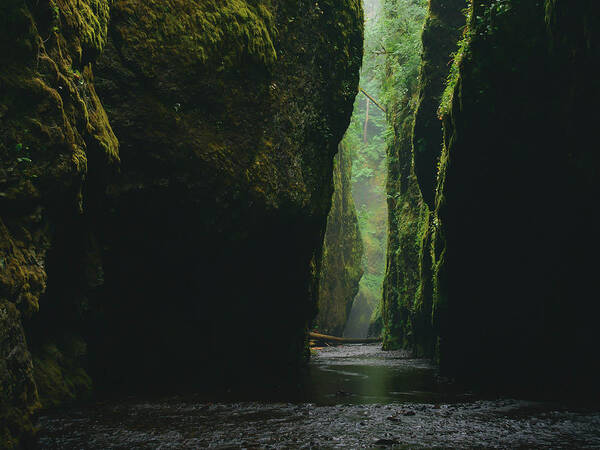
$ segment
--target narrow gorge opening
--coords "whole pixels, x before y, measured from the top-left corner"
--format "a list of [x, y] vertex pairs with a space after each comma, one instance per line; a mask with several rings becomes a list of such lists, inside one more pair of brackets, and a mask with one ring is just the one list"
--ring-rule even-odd
[[[337, 170], [341, 170], [339, 182], [334, 182], [334, 197], [331, 211], [329, 215], [325, 241], [318, 314], [315, 325], [319, 331], [349, 338], [379, 337], [381, 330], [381, 318], [380, 314], [387, 242], [387, 215], [386, 182], [387, 175], [386, 134], [388, 130], [384, 107], [377, 99], [381, 97], [383, 90], [385, 60], [386, 55], [380, 50], [385, 41], [383, 7], [383, 0], [369, 0], [363, 3], [365, 11], [365, 29], [364, 52], [359, 84], [359, 93], [355, 99], [352, 117], [335, 161]], [[331, 270], [337, 266], [338, 271]]]
[[[414, 208], [420, 197], [419, 187], [413, 173], [412, 138], [412, 119], [418, 99], [418, 80], [421, 61], [421, 34], [427, 13], [426, 2], [409, 0], [386, 1], [380, 0], [363, 1], [365, 12], [364, 50], [359, 89], [349, 127], [344, 137], [336, 165], [349, 158], [351, 165], [341, 166], [344, 170], [351, 170], [350, 182], [341, 178], [335, 185], [334, 202], [329, 216], [325, 242], [318, 317], [314, 326], [323, 332], [354, 338], [379, 337], [383, 335], [385, 347], [389, 349], [402, 347], [393, 330], [394, 317], [384, 318], [385, 305], [397, 302], [388, 291], [384, 300], [384, 279], [386, 274], [389, 218], [395, 233], [400, 229], [419, 227], [413, 220], [411, 211], [388, 210], [388, 204], [395, 206], [400, 196]], [[411, 255], [414, 251], [410, 248], [401, 250], [411, 260], [401, 269], [404, 274], [417, 272], [418, 261]], [[356, 242], [352, 225], [358, 223], [361, 245]], [[390, 258], [392, 270], [396, 268], [396, 258]], [[362, 254], [360, 266], [356, 263], [357, 253]], [[393, 255], [400, 251], [392, 245]], [[403, 193], [410, 184], [410, 194]]]
[[385, 48], [386, 38], [384, 28], [385, 13], [382, 0], [365, 0], [363, 4], [365, 11], [365, 32], [363, 65], [361, 69], [360, 87], [351, 123], [345, 138], [352, 150], [352, 195], [356, 208], [363, 246], [363, 255], [362, 264], [363, 274], [344, 332], [345, 337], [378, 337], [381, 333], [381, 306], [387, 247], [388, 215], [386, 190], [387, 166], [386, 137], [389, 125], [386, 118], [385, 107], [381, 102], [384, 90], [382, 74], [386, 63], [386, 55], [381, 49]]
[[[379, 98], [381, 93], [376, 75], [369, 70], [369, 53], [366, 53], [361, 76], [361, 87], [366, 94], [359, 95], [349, 130], [346, 132], [345, 143], [351, 148], [352, 164], [351, 190], [356, 210], [363, 247], [362, 268], [363, 273], [359, 285], [359, 289], [352, 303], [352, 307], [343, 333], [344, 337], [362, 338], [379, 336], [381, 332], [381, 304], [387, 244], [388, 217], [386, 187], [387, 171], [387, 161], [385, 136], [388, 125], [385, 116], [385, 112], [370, 99], [367, 95]], [[376, 16], [370, 16], [366, 24], [367, 36], [368, 40], [369, 22], [376, 20]]]

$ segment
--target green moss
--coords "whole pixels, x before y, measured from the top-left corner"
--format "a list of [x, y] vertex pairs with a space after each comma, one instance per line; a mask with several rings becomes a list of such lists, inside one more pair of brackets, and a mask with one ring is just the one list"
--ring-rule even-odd
[[[597, 28], [598, 6], [596, 2], [532, 1], [472, 2], [463, 50], [448, 86], [447, 104], [443, 107], [444, 145], [439, 166], [435, 216], [433, 281], [434, 285], [434, 317], [439, 337], [438, 353], [443, 371], [469, 379], [469, 361], [477, 360], [486, 381], [501, 385], [548, 384], [570, 385], [563, 380], [586, 379], [591, 364], [589, 356], [596, 324], [587, 318], [595, 307], [584, 300], [596, 287], [586, 280], [593, 248], [599, 248], [596, 239], [586, 240], [584, 245], [564, 237], [584, 224], [595, 223], [585, 206], [594, 196], [596, 156], [587, 143], [596, 140], [589, 134], [598, 93], [597, 82], [589, 70], [597, 56], [590, 31]], [[523, 369], [519, 376], [506, 371], [506, 361]], [[586, 361], [572, 369], [573, 361]], [[554, 214], [556, 205], [561, 205], [559, 215]]]
[[[258, 1], [153, 1], [127, 0], [113, 3], [109, 41], [95, 68], [96, 86], [123, 147], [121, 173], [112, 183], [108, 201], [114, 213], [104, 218], [107, 232], [106, 302], [97, 302], [109, 327], [117, 337], [109, 341], [98, 335], [93, 340], [115, 370], [98, 367], [99, 373], [135, 380], [148, 373], [155, 378], [174, 376], [171, 367], [194, 365], [187, 373], [192, 377], [212, 358], [222, 373], [233, 374], [247, 362], [267, 370], [295, 367], [303, 361], [305, 334], [316, 308], [322, 242], [330, 203], [334, 154], [347, 126], [357, 88], [362, 46], [362, 11], [359, 0], [280, 2]], [[187, 294], [191, 281], [202, 293], [211, 318], [220, 316], [230, 331], [223, 340], [214, 336], [215, 329], [199, 311], [198, 299]], [[221, 360], [219, 346], [242, 345], [241, 360]], [[129, 323], [141, 320], [153, 333], [130, 329]], [[165, 324], [164, 317], [196, 317], [184, 324], [174, 319]], [[140, 261], [123, 269], [117, 261]], [[199, 349], [193, 344], [200, 340], [208, 344]], [[160, 260], [174, 261], [166, 269]], [[175, 302], [164, 303], [166, 297], [177, 297]], [[192, 256], [201, 248], [204, 257]], [[165, 365], [157, 354], [171, 361]], [[130, 230], [139, 230], [131, 240]]]
[[[0, 339], [0, 353], [22, 357], [21, 365], [12, 365], [5, 371], [0, 371], [0, 383], [4, 390], [0, 400], [0, 415], [10, 416], [8, 428], [1, 431], [5, 446], [28, 439], [33, 430], [29, 420], [34, 409], [39, 406], [31, 361], [24, 336], [15, 339], [24, 325], [30, 338], [31, 325], [41, 313], [54, 306], [44, 294], [47, 286], [49, 258], [48, 253], [67, 223], [80, 215], [86, 207], [92, 178], [118, 161], [118, 143], [94, 89], [91, 63], [106, 43], [109, 1], [53, 1], [37, 4], [15, 0], [7, 0], [0, 5], [0, 203], [0, 298], [20, 311], [11, 324], [12, 339]], [[55, 377], [65, 376], [65, 371], [57, 373], [49, 356], [36, 360], [48, 375], [40, 390], [48, 391], [51, 384], [62, 382]], [[46, 337], [62, 325], [59, 321], [45, 323], [42, 327]], [[85, 385], [84, 377], [73, 368], [66, 376], [75, 379], [74, 385]], [[73, 233], [62, 245], [77, 247], [80, 233]], [[75, 310], [83, 299], [74, 295], [69, 306]], [[79, 277], [72, 273], [69, 281], [74, 282]]]
[[87, 353], [85, 342], [79, 338], [70, 337], [58, 345], [50, 343], [44, 344], [42, 348], [35, 351], [33, 362], [34, 366], [34, 374], [37, 387], [40, 394], [41, 405], [46, 408], [58, 406], [66, 402], [84, 398], [90, 394], [92, 389], [92, 380], [82, 367], [82, 359]]
[[[429, 4], [428, 14], [422, 33], [423, 52], [419, 77], [418, 98], [413, 135], [413, 151], [415, 163], [415, 171], [423, 197], [429, 208], [434, 209], [436, 181], [436, 167], [442, 147], [442, 129], [439, 117], [440, 102], [447, 106], [451, 95], [448, 86], [455, 83], [459, 61], [463, 58], [464, 44], [467, 36], [463, 33], [463, 40], [460, 39], [461, 33], [465, 26], [465, 18], [462, 12], [466, 0], [431, 0]], [[459, 39], [462, 44], [456, 50]], [[450, 76], [447, 68], [451, 64]]]
[[30, 256], [36, 252], [30, 247], [31, 243], [27, 238], [19, 240], [14, 237], [4, 222], [0, 218], [0, 259], [2, 263], [2, 269], [0, 273], [0, 298], [11, 299], [18, 308], [26, 317], [30, 317], [39, 310], [39, 298], [46, 285], [46, 274], [40, 267], [30, 262]]
[[[259, 347], [266, 362], [297, 365], [305, 353], [305, 332], [315, 303], [321, 244], [329, 202], [332, 160], [346, 127], [357, 88], [362, 45], [362, 10], [359, 1], [283, 2], [253, 0], [143, 1], [58, 0], [38, 3], [9, 0], [0, 5], [0, 196], [0, 299], [16, 311], [10, 325], [20, 339], [23, 316], [34, 354], [33, 368], [23, 340], [21, 348], [27, 373], [0, 372], [0, 416], [10, 418], [10, 427], [0, 430], [2, 444], [15, 443], [31, 431], [29, 419], [37, 404], [36, 383], [44, 406], [53, 406], [88, 394], [92, 381], [83, 369], [85, 342], [73, 336], [90, 322], [109, 331], [111, 340], [91, 327], [82, 331], [96, 351], [90, 364], [98, 374], [106, 370], [105, 363], [137, 382], [136, 371], [159, 378], [163, 373], [179, 376], [162, 357], [188, 366], [191, 354], [203, 372], [206, 353], [215, 358], [215, 349], [198, 351], [196, 336], [210, 337], [211, 327], [164, 317], [195, 317], [198, 305], [189, 299], [189, 282], [203, 274], [219, 288], [210, 298], [221, 298], [217, 311], [229, 321], [233, 340], [262, 319], [279, 339], [255, 337], [242, 353], [254, 361]], [[119, 160], [119, 143], [110, 125], [114, 124], [127, 149], [119, 177], [112, 171]], [[275, 275], [271, 293], [255, 285], [269, 266]], [[0, 339], [0, 353], [13, 353], [15, 343]], [[197, 248], [207, 252], [207, 266], [198, 269]], [[130, 330], [132, 321], [152, 328], [152, 334]], [[265, 309], [255, 312], [255, 321], [240, 313], [259, 304]], [[227, 269], [214, 261], [228, 254]], [[355, 277], [351, 263], [343, 269]], [[164, 260], [173, 261], [173, 267], [164, 268]], [[232, 361], [213, 364], [221, 369]]]
[[125, 50], [146, 77], [155, 78], [158, 71], [201, 64], [219, 72], [225, 71], [243, 62], [248, 58], [254, 62], [271, 65], [277, 57], [274, 45], [275, 33], [273, 7], [270, 0], [249, 1], [245, 0], [204, 0], [197, 2], [190, 2], [183, 0], [151, 1], [123, 0], [114, 5], [111, 13], [117, 24], [115, 28], [119, 40], [127, 43]]
[[411, 145], [414, 116], [414, 110], [408, 105], [396, 115], [398, 121], [395, 125], [397, 133], [393, 143], [388, 149], [388, 194], [389, 222], [390, 236], [388, 244], [388, 256], [382, 308], [383, 334], [383, 345], [385, 349], [409, 348], [419, 355], [431, 355], [431, 334], [432, 321], [431, 317], [432, 299], [429, 274], [430, 254], [429, 240], [430, 232], [430, 212], [423, 200], [415, 174]]
[[579, 385], [597, 391], [597, 382], [589, 374], [597, 372], [598, 360], [596, 353], [598, 304], [590, 301], [596, 291], [596, 258], [600, 244], [594, 237], [570, 238], [598, 223], [598, 216], [589, 207], [598, 196], [597, 179], [598, 155], [588, 143], [597, 141], [594, 124], [600, 91], [594, 69], [598, 59], [598, 32], [600, 9], [598, 2], [491, 0], [469, 1], [466, 24], [437, 112], [442, 122], [443, 142], [430, 131], [437, 130], [430, 107], [442, 82], [431, 59], [447, 55], [448, 42], [434, 41], [430, 31], [444, 29], [443, 9], [453, 2], [431, 1], [428, 21], [423, 37], [424, 49], [419, 106], [413, 137], [415, 163], [418, 167], [419, 154], [436, 147], [437, 164], [421, 166], [418, 182], [430, 208], [420, 211], [418, 202], [411, 203], [410, 158], [405, 154], [410, 145], [402, 142], [411, 113], [407, 108], [393, 112], [396, 139], [390, 153], [390, 239], [383, 316], [386, 348], [409, 347], [438, 360], [442, 372], [470, 381], [504, 388], [527, 387], [533, 391], [556, 392], [556, 386], [577, 391]]
[[[419, 356], [433, 357], [436, 353], [439, 319], [437, 300], [437, 266], [440, 262], [435, 245], [439, 238], [438, 220], [434, 213], [436, 202], [436, 186], [442, 150], [442, 129], [438, 114], [439, 104], [451, 101], [449, 86], [455, 84], [461, 62], [465, 57], [464, 49], [469, 35], [465, 32], [462, 45], [457, 53], [453, 54], [464, 18], [461, 11], [465, 4], [464, 0], [442, 1], [431, 0], [429, 4], [428, 14], [422, 34], [423, 53], [418, 87], [399, 100], [389, 116], [393, 119], [394, 139], [388, 149], [388, 198], [390, 235], [388, 246], [388, 258], [382, 312], [385, 348], [409, 348]], [[454, 66], [447, 80], [448, 62], [454, 56]]]
[[8, 449], [24, 446], [29, 442], [34, 430], [31, 421], [31, 416], [39, 407], [36, 387], [33, 380], [31, 357], [28, 351], [24, 333], [20, 319], [20, 314], [14, 304], [7, 301], [0, 295], [0, 447]]
[[[82, 0], [75, 2], [70, 0], [61, 4], [62, 8], [58, 8], [60, 12], [58, 20], [66, 31], [68, 37], [75, 33], [82, 47], [82, 53], [86, 54], [87, 58], [92, 59], [98, 56], [103, 49], [106, 43], [108, 31], [109, 14], [110, 4], [110, 0]], [[51, 5], [55, 2], [51, 1]]]
[[458, 48], [456, 52], [452, 54], [452, 61], [449, 73], [446, 80], [446, 84], [441, 97], [438, 112], [438, 116], [440, 119], [446, 114], [447, 114], [451, 106], [460, 72], [460, 66], [464, 58], [468, 57], [468, 50], [470, 42], [474, 32], [472, 27], [473, 13], [473, 6], [470, 2], [468, 6], [464, 11], [467, 26], [465, 26], [462, 37], [458, 42]]

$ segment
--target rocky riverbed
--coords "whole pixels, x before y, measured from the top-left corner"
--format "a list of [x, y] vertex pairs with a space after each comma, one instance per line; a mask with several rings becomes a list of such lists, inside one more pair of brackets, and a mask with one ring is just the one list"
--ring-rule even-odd
[[511, 448], [600, 448], [600, 409], [571, 407], [553, 403], [508, 399], [485, 399], [468, 392], [461, 392], [436, 378], [435, 367], [425, 360], [413, 359], [404, 352], [382, 352], [377, 345], [352, 345], [321, 349], [311, 363], [306, 379], [294, 390], [279, 391], [269, 401], [252, 399], [250, 394], [245, 401], [234, 401], [235, 393], [224, 395], [220, 401], [198, 394], [156, 398], [133, 397], [118, 401], [112, 400], [47, 412], [38, 418], [39, 433], [38, 448], [49, 449], [81, 448], [88, 449], [198, 448], [370, 448], [374, 447]]

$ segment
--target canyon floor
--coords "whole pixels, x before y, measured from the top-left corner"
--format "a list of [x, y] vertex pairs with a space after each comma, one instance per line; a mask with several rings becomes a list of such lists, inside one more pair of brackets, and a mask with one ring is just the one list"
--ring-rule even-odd
[[189, 394], [156, 398], [146, 396], [104, 401], [45, 412], [38, 419], [38, 447], [44, 449], [247, 448], [371, 448], [376, 447], [416, 448], [600, 448], [600, 407], [580, 406], [505, 398], [491, 398], [464, 391], [437, 377], [435, 367], [425, 360], [411, 358], [406, 352], [382, 352], [378, 344], [370, 345], [349, 345], [319, 349], [312, 359], [304, 381], [294, 389], [274, 389], [272, 395], [258, 399], [247, 393], [231, 392], [217, 395]]

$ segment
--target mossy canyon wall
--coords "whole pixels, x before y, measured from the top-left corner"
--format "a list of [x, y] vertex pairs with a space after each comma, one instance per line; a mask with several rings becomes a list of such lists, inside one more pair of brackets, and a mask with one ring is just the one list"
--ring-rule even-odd
[[84, 396], [92, 389], [115, 388], [204, 380], [234, 383], [241, 367], [259, 368], [264, 374], [297, 368], [305, 352], [305, 330], [316, 313], [318, 282], [326, 220], [331, 204], [333, 159], [352, 113], [362, 55], [362, 9], [359, 1], [181, 0], [155, 1], [121, 0], [6, 0], [0, 10], [0, 447], [22, 445], [31, 434], [30, 414], [37, 408]]
[[334, 160], [334, 193], [327, 223], [320, 276], [318, 304], [318, 313], [314, 325], [319, 332], [336, 336], [342, 336], [351, 311], [353, 301], [359, 290], [359, 283], [363, 273], [362, 265], [363, 247], [355, 204], [353, 199], [351, 181], [352, 161], [349, 146], [340, 143], [340, 148]]
[[[400, 158], [400, 166], [390, 165], [390, 196], [400, 198], [389, 205], [400, 225], [392, 226], [385, 301], [386, 346], [406, 346], [439, 360], [443, 374], [501, 389], [534, 388], [535, 393], [551, 396], [598, 388], [594, 379], [599, 363], [597, 321], [599, 309], [596, 283], [599, 219], [595, 201], [598, 197], [598, 147], [594, 124], [598, 118], [599, 86], [596, 67], [600, 60], [599, 5], [592, 1], [481, 0], [469, 2], [465, 29], [461, 31], [457, 18], [465, 2], [430, 0], [430, 16], [423, 31], [424, 58], [420, 79], [418, 107], [413, 128], [396, 124], [397, 140], [413, 140]], [[406, 196], [402, 167], [417, 180], [420, 192]], [[409, 270], [397, 270], [395, 259], [412, 257]], [[432, 29], [446, 30], [432, 38]], [[450, 68], [450, 52], [455, 52], [454, 63]]]

